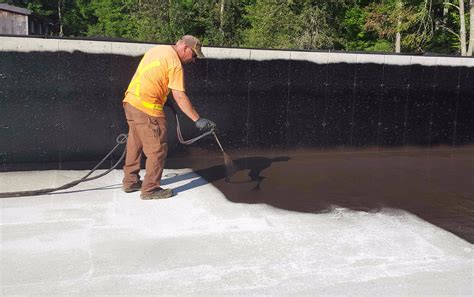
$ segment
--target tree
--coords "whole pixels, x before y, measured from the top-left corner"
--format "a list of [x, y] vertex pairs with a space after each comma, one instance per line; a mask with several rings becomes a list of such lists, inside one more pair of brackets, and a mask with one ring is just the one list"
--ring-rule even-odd
[[93, 8], [91, 6], [91, 0], [65, 0], [65, 5], [64, 5], [62, 21], [64, 29], [64, 36], [87, 36], [89, 26], [93, 24], [97, 21]]
[[313, 6], [306, 3], [297, 18], [298, 23], [296, 23], [295, 33], [294, 40], [295, 38], [294, 44], [297, 48], [304, 49], [310, 49], [333, 48], [336, 42], [336, 39], [333, 35], [333, 33], [327, 19], [328, 13], [325, 6]]
[[193, 1], [183, 0], [165, 1], [141, 0], [134, 15], [137, 22], [137, 37], [141, 40], [154, 41], [170, 43], [174, 42], [183, 35], [187, 34], [191, 34], [201, 38], [204, 43], [218, 45], [225, 43], [229, 32], [228, 27], [232, 14], [233, 2], [209, 1]]
[[433, 23], [431, 17], [431, 0], [426, 0], [416, 3], [418, 1], [413, 1], [410, 3], [399, 0], [392, 0], [379, 3], [371, 3], [365, 8], [366, 16], [365, 30], [376, 32], [380, 38], [384, 38], [393, 42], [393, 47], [398, 53], [403, 48], [409, 51], [423, 52], [424, 45], [431, 40], [433, 33]]
[[136, 0], [91, 0], [90, 6], [93, 11], [93, 17], [96, 22], [88, 25], [87, 35], [92, 36], [103, 36], [119, 38], [124, 38], [135, 39], [136, 33], [136, 23], [132, 16], [133, 11], [136, 9]]
[[333, 48], [340, 42], [335, 33], [338, 21], [331, 13], [327, 1], [315, 1], [305, 0], [301, 1], [269, 0], [260, 0], [247, 6], [245, 18], [249, 21], [249, 27], [244, 31], [244, 41], [247, 46], [254, 47], [278, 48], [318, 49], [323, 48]]
[[434, 34], [433, 7], [432, 0], [428, 0], [416, 1], [412, 0], [411, 7], [412, 15], [408, 15], [407, 18], [408, 23], [406, 27], [405, 37], [402, 41], [402, 46], [406, 48], [408, 51], [425, 52], [425, 48], [428, 43], [432, 41]]
[[470, 0], [469, 10], [470, 18], [470, 27], [469, 34], [470, 34], [468, 51], [467, 54], [468, 56], [472, 56], [473, 55], [474, 39], [474, 0]]
[[[247, 11], [246, 8], [255, 4], [255, 0], [248, 0], [232, 1], [226, 0], [223, 12], [221, 4], [225, 1], [220, 2], [218, 16], [219, 14], [219, 28], [223, 29], [219, 31], [219, 35], [215, 35], [213, 29], [215, 21], [211, 21], [206, 28], [206, 38], [210, 44], [226, 46], [245, 46], [243, 39], [243, 32], [251, 25], [245, 15]], [[215, 19], [214, 15], [217, 10], [212, 8], [209, 16], [210, 20]]]
[[155, 41], [160, 40], [163, 42], [170, 42], [170, 12], [170, 3], [167, 1], [159, 1], [143, 0], [138, 3], [137, 10], [132, 13], [134, 21], [136, 19], [137, 29], [137, 39], [144, 41]]
[[464, 10], [464, 0], [458, 0], [459, 2], [459, 7], [458, 5], [460, 20], [460, 40], [461, 54], [462, 56], [466, 56], [466, 28]]
[[[457, 5], [448, 1], [443, 3], [446, 6], [455, 8], [456, 12], [451, 16], [453, 20], [453, 25], [458, 27], [459, 33], [447, 26], [444, 26], [445, 29], [454, 36], [456, 41], [454, 45], [459, 48], [459, 51], [462, 56], [466, 56], [468, 48], [467, 47], [466, 34], [467, 36], [466, 29], [465, 6], [464, 0], [457, 0]], [[471, 20], [470, 29], [470, 41], [472, 36], [473, 26]], [[471, 40], [469, 45], [471, 48], [471, 56], [472, 54], [472, 48], [471, 44], [472, 44]], [[472, 13], [472, 7], [471, 5], [470, 11]], [[471, 15], [472, 20], [472, 14]]]
[[63, 11], [64, 7], [64, 1], [62, 0], [58, 0], [58, 10], [59, 28], [59, 36], [62, 37], [64, 35], [63, 30], [62, 9]]
[[52, 20], [55, 25], [54, 34], [66, 36], [102, 36], [152, 42], [173, 43], [184, 34], [191, 34], [200, 38], [205, 45], [276, 48], [357, 50], [374, 51], [416, 52], [420, 53], [428, 51], [449, 54], [459, 52], [465, 55], [472, 55], [474, 43], [474, 0], [279, 0], [208, 0], [204, 1], [186, 0], [0, 0], [4, 2], [29, 9]]
[[376, 33], [372, 31], [367, 31], [365, 28], [365, 24], [367, 16], [367, 11], [362, 7], [358, 5], [348, 7], [345, 11], [342, 20], [342, 42], [344, 50], [374, 50], [381, 46], [383, 51], [391, 51], [391, 46], [390, 42], [384, 39], [380, 40]]
[[283, 0], [258, 0], [255, 5], [247, 6], [246, 13], [247, 11], [246, 17], [249, 22], [250, 26], [244, 33], [244, 41], [246, 45], [251, 47], [272, 48], [290, 48], [294, 47], [292, 41], [292, 35], [294, 32], [297, 21], [297, 17], [291, 9], [291, 2]]
[[396, 3], [396, 9], [397, 21], [396, 32], [395, 47], [395, 51], [396, 53], [400, 53], [401, 51], [401, 37], [402, 17], [403, 3], [401, 0], [397, 0]]
[[223, 40], [225, 38], [224, 27], [224, 22], [225, 18], [224, 16], [226, 4], [225, 0], [221, 0], [220, 3], [220, 23], [219, 30], [222, 35]]

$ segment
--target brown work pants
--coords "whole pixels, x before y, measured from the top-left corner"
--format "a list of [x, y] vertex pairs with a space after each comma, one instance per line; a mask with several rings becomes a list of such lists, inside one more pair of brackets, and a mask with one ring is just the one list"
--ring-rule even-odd
[[168, 149], [167, 138], [167, 130], [166, 119], [163, 117], [152, 117], [137, 109], [125, 102], [124, 107], [125, 113], [129, 127], [126, 156], [124, 170], [123, 186], [127, 186], [132, 185], [140, 180], [139, 174], [141, 157], [143, 152], [147, 158], [146, 163], [146, 172], [142, 186], [142, 193], [147, 194], [160, 187], [160, 183], [164, 167]]

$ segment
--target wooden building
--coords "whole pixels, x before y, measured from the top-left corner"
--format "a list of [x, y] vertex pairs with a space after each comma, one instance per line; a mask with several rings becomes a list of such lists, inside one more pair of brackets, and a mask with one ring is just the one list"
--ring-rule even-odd
[[51, 29], [53, 25], [50, 20], [35, 13], [30, 10], [2, 3], [0, 5], [0, 34], [7, 35], [51, 35]]

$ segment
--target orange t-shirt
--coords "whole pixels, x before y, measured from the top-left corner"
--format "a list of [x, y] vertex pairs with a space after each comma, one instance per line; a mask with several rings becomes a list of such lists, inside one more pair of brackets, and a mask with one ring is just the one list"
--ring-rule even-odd
[[125, 97], [123, 101], [148, 114], [155, 117], [164, 117], [163, 107], [166, 102], [169, 89], [181, 91], [185, 91], [184, 84], [184, 76], [181, 62], [175, 50], [169, 45], [159, 45], [148, 50], [142, 59], [125, 93]]

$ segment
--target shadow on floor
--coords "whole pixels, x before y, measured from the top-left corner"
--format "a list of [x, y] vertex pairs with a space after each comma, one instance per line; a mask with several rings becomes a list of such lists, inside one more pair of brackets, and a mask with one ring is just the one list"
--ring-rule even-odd
[[[184, 185], [172, 188], [175, 194], [210, 183], [213, 183], [226, 178], [226, 172], [228, 172], [227, 168], [223, 165], [216, 165], [210, 167], [179, 175], [169, 176], [164, 178], [161, 183], [162, 186], [166, 186], [170, 184], [185, 180], [193, 179], [192, 181]], [[255, 190], [259, 190], [261, 182], [266, 178], [261, 175], [262, 171], [270, 167], [273, 162], [282, 162], [287, 161], [291, 158], [287, 157], [268, 158], [264, 157], [250, 157], [248, 158], [237, 159], [233, 161], [237, 175], [240, 175], [240, 172], [247, 171], [246, 176], [243, 180], [237, 181], [234, 177], [225, 182], [238, 184], [245, 183], [252, 184]], [[196, 174], [201, 177], [202, 178], [196, 178]]]
[[[209, 166], [195, 166], [195, 173], [202, 177], [173, 190], [178, 192], [210, 182], [220, 190], [228, 200], [237, 203], [263, 203], [286, 210], [310, 213], [318, 213], [330, 211], [334, 206], [342, 207], [358, 211], [376, 212], [383, 208], [391, 208], [405, 210], [439, 227], [449, 231], [470, 242], [474, 242], [474, 191], [473, 182], [474, 162], [472, 152], [440, 152], [424, 150], [416, 152], [396, 153], [359, 153], [350, 154], [332, 153], [307, 155], [281, 156], [276, 158], [258, 157], [243, 158], [234, 160], [238, 170], [229, 182], [225, 181], [225, 165], [213, 164]], [[186, 179], [194, 174], [164, 180], [164, 184]]]

